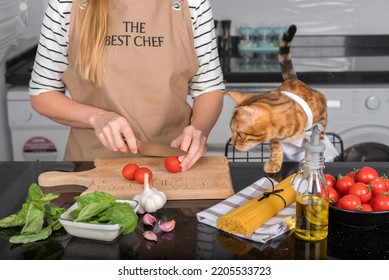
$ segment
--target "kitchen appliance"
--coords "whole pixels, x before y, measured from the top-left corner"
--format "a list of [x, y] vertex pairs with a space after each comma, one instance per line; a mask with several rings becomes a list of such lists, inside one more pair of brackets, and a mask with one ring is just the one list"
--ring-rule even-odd
[[32, 161], [36, 160], [49, 161], [63, 160], [64, 151], [68, 136], [69, 128], [54, 122], [49, 119], [38, 114], [31, 106], [27, 86], [22, 86], [18, 85], [10, 88], [7, 93], [8, 120], [11, 133], [13, 160], [18, 161]]

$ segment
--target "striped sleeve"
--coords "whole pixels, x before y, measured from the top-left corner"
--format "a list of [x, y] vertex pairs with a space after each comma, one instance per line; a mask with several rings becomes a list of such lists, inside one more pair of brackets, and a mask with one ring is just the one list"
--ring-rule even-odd
[[44, 16], [34, 64], [29, 85], [30, 87], [29, 93], [32, 95], [37, 95], [43, 92], [52, 91], [56, 91], [65, 92], [65, 86], [61, 79], [63, 73], [66, 69], [68, 65], [68, 56], [67, 52], [68, 40], [68, 30], [70, 19], [70, 12], [73, 0], [50, 0]]
[[199, 62], [199, 69], [197, 73], [190, 83], [189, 88], [191, 94], [193, 98], [210, 91], [217, 90], [225, 91], [225, 87], [218, 52], [216, 35], [212, 10], [209, 0], [188, 0], [193, 27], [195, 48]]

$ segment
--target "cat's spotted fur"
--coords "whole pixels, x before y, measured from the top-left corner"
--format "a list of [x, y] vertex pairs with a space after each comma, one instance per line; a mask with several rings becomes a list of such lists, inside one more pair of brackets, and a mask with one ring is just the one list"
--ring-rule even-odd
[[231, 119], [230, 126], [232, 134], [232, 143], [238, 150], [247, 151], [262, 142], [270, 142], [270, 159], [264, 166], [265, 173], [276, 173], [280, 171], [283, 160], [283, 151], [279, 142], [288, 142], [303, 137], [308, 123], [308, 119], [306, 114], [300, 105], [293, 100], [280, 92], [285, 91], [291, 92], [305, 100], [311, 109], [313, 114], [313, 123], [321, 123], [325, 129], [327, 122], [327, 115], [326, 98], [322, 93], [312, 88], [298, 79], [291, 60], [290, 51], [290, 44], [296, 31], [296, 27], [293, 24], [285, 33], [279, 48], [279, 60], [284, 81], [278, 88], [266, 93], [255, 93], [251, 94], [236, 92], [227, 92], [237, 104], [235, 108]]

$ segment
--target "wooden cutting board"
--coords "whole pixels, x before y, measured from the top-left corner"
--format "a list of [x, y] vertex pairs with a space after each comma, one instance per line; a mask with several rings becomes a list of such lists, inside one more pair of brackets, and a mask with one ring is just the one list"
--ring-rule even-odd
[[168, 200], [199, 199], [224, 199], [234, 194], [230, 172], [226, 157], [210, 156], [201, 158], [190, 170], [184, 172], [174, 173], [169, 173], [165, 168], [163, 163], [164, 158], [145, 157], [137, 158], [114, 158], [96, 159], [94, 162], [95, 168], [86, 171], [72, 172], [49, 171], [40, 174], [38, 178], [38, 184], [44, 188], [72, 185], [78, 185], [87, 188], [83, 193], [95, 191], [103, 191], [111, 193], [114, 197], [122, 199], [132, 199], [133, 196], [143, 191], [143, 184], [140, 184], [135, 181], [130, 181], [124, 178], [121, 173], [123, 167], [128, 163], [133, 162], [142, 167], [147, 167], [152, 170], [153, 176], [150, 186], [155, 187], [165, 193]]

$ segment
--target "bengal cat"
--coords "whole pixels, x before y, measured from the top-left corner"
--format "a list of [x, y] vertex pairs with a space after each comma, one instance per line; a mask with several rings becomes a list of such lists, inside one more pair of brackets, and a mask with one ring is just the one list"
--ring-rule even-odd
[[277, 89], [264, 93], [252, 93], [228, 92], [228, 95], [234, 100], [236, 104], [230, 123], [230, 127], [232, 134], [231, 142], [239, 151], [248, 151], [258, 144], [265, 142], [270, 142], [270, 160], [264, 164], [264, 171], [267, 173], [275, 173], [279, 172], [285, 155], [281, 143], [287, 143], [303, 138], [308, 127], [309, 119], [306, 112], [300, 104], [285, 93], [292, 93], [303, 99], [309, 106], [312, 112], [312, 123], [321, 123], [325, 129], [327, 122], [327, 108], [325, 96], [320, 92], [312, 88], [297, 78], [292, 62], [290, 51], [291, 42], [297, 30], [296, 25], [291, 25], [283, 35], [283, 39], [279, 44], [279, 53], [278, 57], [284, 82]]

